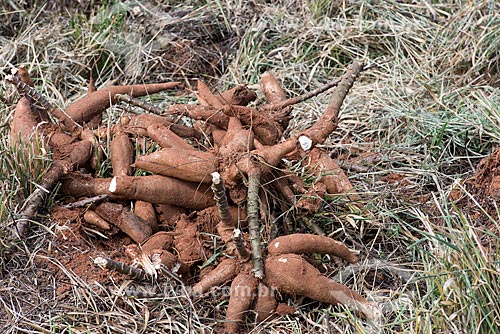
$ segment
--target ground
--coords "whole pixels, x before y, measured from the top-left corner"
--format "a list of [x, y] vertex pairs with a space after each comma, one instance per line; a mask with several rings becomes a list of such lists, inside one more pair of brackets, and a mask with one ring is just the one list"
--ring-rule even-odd
[[[193, 90], [195, 79], [201, 78], [215, 90], [223, 90], [242, 82], [258, 92], [259, 77], [266, 71], [272, 71], [290, 97], [302, 94], [342, 74], [353, 59], [361, 59], [367, 65], [344, 102], [336, 132], [322, 146], [343, 168], [362, 199], [353, 204], [343, 196], [331, 196], [311, 219], [328, 235], [359, 251], [361, 260], [359, 266], [338, 265], [328, 257], [318, 257], [326, 275], [344, 283], [383, 308], [383, 318], [376, 324], [361, 320], [341, 307], [328, 306], [305, 298], [281, 295], [278, 316], [254, 328], [250, 316], [244, 331], [282, 333], [342, 332], [346, 333], [495, 332], [500, 318], [497, 296], [498, 286], [498, 170], [500, 50], [500, 7], [496, 1], [465, 2], [390, 2], [288, 1], [271, 2], [205, 1], [170, 2], [96, 1], [86, 5], [60, 1], [44, 5], [1, 3], [0, 66], [5, 74], [20, 64], [30, 69], [36, 88], [61, 108], [85, 94], [90, 72], [99, 86], [178, 79]], [[10, 238], [12, 220], [50, 162], [35, 156], [26, 157], [9, 147], [9, 126], [17, 95], [9, 82], [0, 83], [1, 131], [1, 236], [0, 327], [3, 333], [99, 332], [108, 333], [216, 332], [224, 319], [228, 298], [226, 285], [200, 299], [191, 299], [188, 287], [167, 278], [154, 283], [130, 281], [126, 276], [97, 268], [91, 260], [103, 254], [117, 261], [130, 262], [124, 247], [133, 241], [117, 231], [105, 233], [82, 222], [80, 212], [61, 207], [70, 201], [55, 190], [41, 209], [29, 237], [21, 242]], [[329, 99], [328, 92], [296, 106], [285, 138], [309, 126], [324, 112]], [[158, 106], [190, 97], [161, 95], [149, 99]], [[129, 109], [124, 105], [111, 109], [104, 117], [113, 122]], [[292, 224], [295, 231], [311, 233], [311, 228], [298, 221]]]

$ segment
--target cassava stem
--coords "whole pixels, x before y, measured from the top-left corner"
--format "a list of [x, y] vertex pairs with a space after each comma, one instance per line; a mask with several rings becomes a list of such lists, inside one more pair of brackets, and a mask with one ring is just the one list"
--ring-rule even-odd
[[130, 96], [125, 94], [116, 94], [115, 97], [117, 101], [122, 101], [141, 108], [149, 112], [160, 115], [164, 113], [163, 109], [160, 108], [141, 100]]
[[18, 214], [19, 218], [16, 220], [16, 224], [14, 234], [17, 238], [21, 239], [25, 237], [28, 231], [31, 221], [35, 216], [39, 208], [44, 201], [47, 195], [54, 187], [63, 174], [65, 169], [63, 161], [54, 161], [51, 167], [44, 176], [41, 183], [37, 188], [25, 202], [22, 211]]
[[221, 176], [218, 172], [214, 172], [210, 175], [212, 175], [212, 184], [211, 188], [214, 194], [214, 199], [216, 203], [221, 221], [225, 225], [230, 226], [234, 226], [231, 215], [231, 213], [226, 194], [224, 185]]
[[262, 279], [264, 275], [264, 267], [262, 255], [262, 249], [260, 232], [259, 213], [259, 192], [261, 172], [259, 166], [251, 162], [252, 166], [249, 167], [248, 176], [248, 184], [247, 207], [247, 216], [253, 264], [253, 272], [256, 278]]
[[105, 257], [98, 257], [94, 259], [94, 264], [100, 267], [126, 275], [130, 276], [132, 279], [141, 280], [148, 280], [149, 277], [143, 269], [132, 267], [124, 263], [115, 261], [109, 258]]
[[332, 96], [325, 112], [311, 127], [305, 130], [302, 134], [311, 140], [311, 145], [322, 144], [330, 134], [334, 131], [338, 124], [338, 117], [340, 109], [345, 98], [350, 89], [353, 85], [355, 80], [359, 75], [362, 70], [363, 66], [361, 63], [356, 60], [349, 67], [340, 80], [336, 89], [332, 94]]

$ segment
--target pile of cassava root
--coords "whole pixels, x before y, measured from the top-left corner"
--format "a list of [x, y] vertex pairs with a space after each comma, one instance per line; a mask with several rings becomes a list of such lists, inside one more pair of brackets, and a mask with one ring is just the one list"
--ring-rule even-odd
[[[179, 82], [109, 87], [97, 90], [91, 80], [87, 95], [72, 103], [64, 110], [55, 107], [36, 91], [26, 70], [20, 67], [5, 79], [16, 86], [20, 96], [11, 125], [11, 145], [19, 145], [19, 141], [32, 142], [35, 135], [49, 147], [52, 164], [35, 193], [25, 203], [15, 222], [14, 235], [21, 238], [29, 232], [29, 222], [33, 220], [46, 195], [57, 183], [61, 184], [59, 192], [74, 200], [65, 207], [82, 207], [83, 220], [103, 233], [118, 229], [134, 241], [126, 250], [133, 264], [119, 263], [105, 257], [94, 259], [97, 265], [129, 275], [135, 279], [156, 279], [163, 269], [180, 276], [185, 281], [195, 282], [192, 289], [200, 299], [211, 288], [232, 282], [224, 332], [236, 333], [250, 309], [258, 322], [272, 316], [277, 304], [273, 291], [305, 296], [325, 303], [345, 305], [368, 320], [376, 317], [376, 312], [361, 295], [322, 275], [307, 254], [329, 254], [352, 263], [357, 261], [357, 256], [343, 244], [325, 236], [293, 233], [281, 219], [273, 219], [292, 209], [304, 216], [318, 212], [326, 194], [344, 194], [353, 200], [357, 198], [347, 177], [327, 153], [315, 146], [324, 142], [337, 126], [339, 110], [345, 97], [362, 70], [362, 65], [355, 60], [341, 77], [303, 96], [288, 99], [276, 79], [268, 72], [261, 77], [261, 88], [267, 103], [249, 107], [258, 95], [242, 84], [222, 93], [214, 93], [199, 80], [196, 94], [199, 104], [174, 104], [164, 110], [144, 102], [136, 97], [182, 88]], [[334, 87], [330, 102], [322, 116], [309, 128], [287, 139], [283, 138], [293, 105]], [[121, 102], [138, 106], [148, 112], [123, 116], [119, 123], [104, 129], [101, 115], [109, 106]], [[215, 250], [207, 246], [206, 239], [215, 234], [224, 242], [225, 250], [216, 258], [215, 265], [198, 266], [213, 256]], [[284, 160], [299, 164], [318, 181], [306, 186], [299, 176], [285, 167]], [[112, 175], [102, 178], [95, 175], [104, 160], [103, 146], [107, 141], [109, 145]], [[134, 142], [149, 146], [151, 153], [135, 156]], [[192, 126], [177, 123], [177, 119], [192, 119]]]

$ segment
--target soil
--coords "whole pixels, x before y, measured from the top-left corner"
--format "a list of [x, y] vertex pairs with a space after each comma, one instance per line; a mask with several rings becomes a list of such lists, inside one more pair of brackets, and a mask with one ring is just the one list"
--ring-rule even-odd
[[125, 255], [124, 250], [125, 245], [132, 241], [127, 237], [124, 237], [118, 234], [111, 235], [107, 232], [109, 239], [98, 238], [91, 235], [91, 230], [83, 225], [81, 220], [82, 210], [76, 209], [69, 210], [59, 206], [53, 206], [50, 211], [52, 223], [57, 224], [56, 231], [54, 238], [51, 242], [50, 251], [35, 258], [35, 261], [42, 266], [53, 272], [56, 280], [56, 294], [59, 298], [63, 298], [66, 292], [70, 290], [75, 283], [70, 278], [65, 271], [70, 272], [90, 286], [94, 285], [97, 282], [104, 285], [111, 282], [119, 283], [127, 278], [122, 275], [99, 268], [93, 264], [93, 259], [99, 256], [105, 255], [113, 260], [127, 263], [129, 260]]
[[[459, 207], [461, 211], [467, 213], [471, 221], [479, 230], [484, 229], [496, 236], [500, 236], [500, 230], [498, 225], [495, 220], [498, 216], [498, 212], [497, 201], [500, 200], [500, 147], [488, 156], [482, 159], [479, 163], [473, 176], [462, 182], [461, 185], [456, 185], [449, 193], [448, 199], [453, 202]], [[484, 246], [491, 245], [491, 237], [484, 233], [479, 233], [481, 242]]]

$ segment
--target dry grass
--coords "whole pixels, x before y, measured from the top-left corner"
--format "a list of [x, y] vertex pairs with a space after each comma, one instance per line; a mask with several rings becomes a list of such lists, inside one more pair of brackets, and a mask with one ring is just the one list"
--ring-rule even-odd
[[[479, 159], [489, 153], [500, 138], [500, 54], [500, 5], [494, 1], [397, 2], [294, 0], [271, 2], [223, 1], [189, 1], [182, 4], [162, 4], [158, 1], [101, 1], [85, 7], [58, 5], [20, 5], [5, 0], [0, 6], [0, 66], [5, 72], [22, 63], [34, 74], [36, 88], [62, 107], [84, 93], [91, 65], [98, 85], [202, 77], [222, 89], [237, 83], [257, 84], [263, 71], [272, 71], [291, 97], [317, 87], [341, 73], [354, 57], [363, 60], [368, 67], [343, 104], [340, 127], [324, 146], [340, 159], [363, 199], [359, 209], [339, 198], [332, 198], [313, 220], [328, 234], [359, 249], [364, 259], [360, 267], [328, 268], [330, 274], [381, 305], [383, 315], [377, 324], [368, 324], [342, 308], [327, 306], [301, 298], [283, 295], [283, 301], [298, 308], [296, 313], [260, 324], [251, 332], [293, 333], [336, 332], [349, 333], [495, 333], [500, 321], [500, 309], [497, 297], [499, 274], [498, 236], [492, 235], [491, 248], [482, 248], [477, 240], [481, 229], [467, 213], [448, 201], [447, 195], [453, 182], [471, 175]], [[45, 160], [27, 159], [8, 146], [8, 124], [12, 111], [13, 88], [1, 81], [2, 113], [0, 150], [2, 154], [0, 177], [3, 195], [0, 199], [1, 235], [0, 329], [4, 333], [187, 333], [210, 333], [223, 318], [228, 298], [216, 293], [191, 303], [188, 293], [174, 282], [167, 281], [158, 286], [87, 283], [50, 257], [52, 243], [60, 228], [47, 219], [44, 227], [37, 227], [27, 243], [12, 242], [7, 233], [13, 215], [47, 166]], [[328, 101], [327, 93], [296, 106], [289, 133], [308, 126], [322, 113]], [[40, 258], [61, 269], [72, 288], [62, 297], [55, 296], [56, 282], [48, 267], [40, 265]], [[126, 297], [138, 288], [156, 292], [154, 296]], [[114, 107], [106, 116], [114, 120], [123, 110]], [[500, 217], [491, 217], [496, 225]]]

